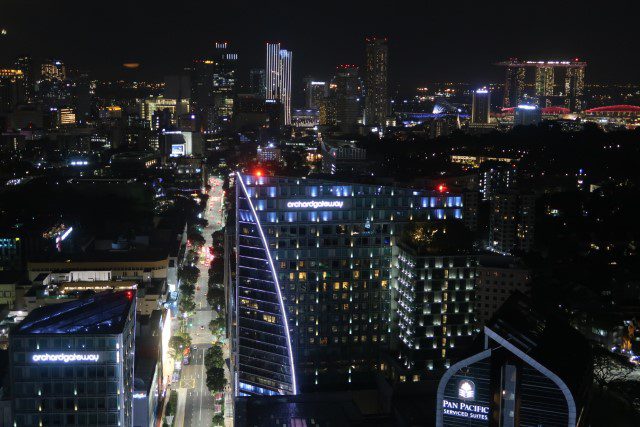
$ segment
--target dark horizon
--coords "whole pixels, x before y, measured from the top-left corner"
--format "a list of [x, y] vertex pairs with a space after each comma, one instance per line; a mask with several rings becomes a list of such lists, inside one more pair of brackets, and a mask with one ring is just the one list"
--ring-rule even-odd
[[[39, 61], [46, 58], [61, 58], [68, 67], [88, 71], [94, 78], [105, 79], [121, 78], [159, 81], [166, 75], [178, 73], [195, 58], [211, 55], [214, 41], [225, 40], [239, 53], [241, 72], [264, 65], [264, 42], [276, 39], [293, 52], [294, 85], [298, 86], [304, 76], [311, 75], [319, 79], [328, 79], [339, 63], [363, 64], [365, 37], [371, 35], [388, 36], [390, 48], [390, 85], [405, 91], [429, 82], [465, 82], [476, 85], [502, 82], [503, 71], [493, 63], [513, 57], [535, 60], [579, 58], [588, 62], [586, 83], [633, 83], [637, 78], [636, 68], [640, 67], [640, 58], [628, 54], [626, 40], [632, 40], [633, 9], [638, 7], [627, 2], [616, 10], [599, 9], [597, 15], [588, 10], [580, 2], [553, 3], [546, 1], [531, 9], [530, 5], [499, 1], [480, 5], [466, 1], [450, 4], [419, 2], [367, 4], [348, 4], [329, 0], [310, 8], [288, 1], [281, 1], [278, 5], [204, 4], [189, 2], [178, 9], [147, 1], [138, 2], [112, 1], [106, 6], [71, 0], [66, 0], [64, 4], [42, 3], [36, 0], [8, 0], [3, 7], [0, 28], [6, 28], [7, 34], [0, 37], [0, 66], [8, 66], [18, 54], [29, 54]], [[139, 62], [141, 67], [134, 71], [124, 69], [122, 63]]]

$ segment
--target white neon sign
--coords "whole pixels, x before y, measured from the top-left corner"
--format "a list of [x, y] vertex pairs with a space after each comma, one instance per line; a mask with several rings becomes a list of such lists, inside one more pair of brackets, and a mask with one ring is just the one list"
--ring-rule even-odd
[[344, 201], [340, 201], [336, 200], [336, 201], [321, 200], [315, 201], [291, 201], [287, 202], [287, 208], [310, 208], [314, 209], [323, 208], [342, 208], [344, 204]]
[[61, 353], [51, 354], [46, 353], [42, 354], [36, 354], [32, 355], [32, 362], [62, 362], [66, 363], [73, 362], [98, 362], [99, 358], [99, 354], [87, 354], [65, 353]]
[[489, 406], [485, 406], [460, 402], [450, 401], [443, 398], [443, 411], [444, 415], [448, 415], [458, 417], [481, 420], [488, 420], [488, 417], [490, 410]]
[[464, 380], [460, 382], [458, 389], [458, 394], [460, 398], [465, 399], [469, 399], [473, 400], [475, 397], [475, 386], [473, 382], [468, 380]]

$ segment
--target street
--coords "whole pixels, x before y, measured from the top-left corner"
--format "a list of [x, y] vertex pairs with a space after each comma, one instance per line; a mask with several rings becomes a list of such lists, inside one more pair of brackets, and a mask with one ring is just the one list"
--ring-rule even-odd
[[[208, 304], [206, 297], [208, 286], [208, 274], [209, 262], [206, 256], [207, 252], [212, 245], [212, 233], [222, 228], [224, 219], [222, 210], [223, 202], [222, 180], [217, 178], [210, 178], [209, 182], [211, 186], [207, 208], [205, 214], [209, 224], [204, 229], [202, 233], [206, 241], [197, 266], [200, 270], [200, 274], [195, 291], [194, 300], [196, 307], [195, 313], [190, 319], [187, 330], [192, 340], [192, 349], [190, 363], [182, 367], [182, 373], [178, 389], [178, 402], [174, 426], [181, 427], [211, 427], [215, 402], [214, 397], [206, 385], [206, 373], [204, 363], [204, 356], [207, 348], [211, 347], [214, 338], [209, 328], [209, 324], [217, 315]], [[228, 357], [228, 351], [223, 349], [224, 358]], [[220, 253], [213, 256], [221, 256]]]

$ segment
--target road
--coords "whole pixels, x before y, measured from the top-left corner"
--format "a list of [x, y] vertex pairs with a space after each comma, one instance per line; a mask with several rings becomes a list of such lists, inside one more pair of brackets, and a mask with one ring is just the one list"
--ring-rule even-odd
[[205, 214], [209, 224], [203, 231], [206, 249], [201, 255], [198, 264], [200, 274], [194, 297], [196, 311], [187, 328], [187, 332], [191, 335], [192, 343], [196, 348], [192, 352], [190, 364], [183, 367], [178, 392], [178, 401], [175, 426], [194, 427], [211, 427], [215, 402], [206, 385], [206, 374], [204, 364], [204, 355], [207, 348], [211, 347], [214, 338], [209, 329], [209, 322], [217, 316], [208, 304], [206, 298], [208, 283], [208, 272], [209, 262], [205, 255], [212, 243], [212, 233], [222, 228], [224, 222], [222, 208], [223, 199], [222, 180], [217, 178], [211, 178], [209, 182], [211, 186], [208, 204]]

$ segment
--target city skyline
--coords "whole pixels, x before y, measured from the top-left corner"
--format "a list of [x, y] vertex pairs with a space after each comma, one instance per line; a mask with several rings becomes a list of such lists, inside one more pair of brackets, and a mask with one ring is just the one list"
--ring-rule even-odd
[[[41, 5], [34, 11], [30, 1], [10, 1], [4, 8], [0, 26], [8, 31], [0, 40], [0, 61], [12, 61], [14, 56], [28, 52], [36, 58], [60, 57], [77, 68], [89, 70], [97, 78], [115, 74], [127, 78], [160, 80], [162, 76], [180, 70], [194, 58], [212, 52], [215, 40], [229, 40], [241, 55], [243, 70], [261, 66], [262, 51], [267, 41], [279, 41], [297, 54], [292, 79], [297, 86], [305, 75], [326, 79], [336, 65], [342, 63], [364, 64], [364, 39], [369, 36], [389, 37], [391, 88], [399, 85], [413, 87], [432, 81], [465, 81], [475, 85], [501, 81], [501, 71], [492, 64], [513, 57], [532, 60], [582, 58], [590, 63], [590, 81], [624, 82], [633, 78], [638, 59], [627, 55], [621, 44], [606, 43], [613, 32], [622, 40], [632, 36], [626, 22], [631, 14], [618, 15], [603, 9], [596, 18], [573, 3], [553, 5], [554, 16], [571, 16], [571, 22], [561, 19], [547, 21], [544, 29], [524, 29], [518, 16], [524, 11], [516, 8], [507, 13], [506, 6], [494, 3], [490, 13], [475, 4], [454, 7], [435, 4], [414, 4], [378, 17], [371, 11], [358, 5], [341, 6], [332, 1], [308, 16], [286, 2], [276, 6], [252, 5], [253, 13], [247, 17], [237, 5], [186, 7], [173, 13], [168, 22], [174, 30], [160, 34], [158, 25], [165, 17], [162, 9], [147, 8], [144, 2], [121, 9], [116, 0], [107, 11], [92, 5], [79, 6], [74, 0], [61, 5]], [[308, 32], [308, 20], [327, 23], [333, 31]], [[532, 20], [550, 18], [546, 7], [531, 11]], [[122, 63], [137, 62], [142, 65], [135, 71], [124, 69]], [[270, 25], [272, 18], [288, 24], [282, 27]], [[207, 18], [216, 16], [215, 26], [207, 25]], [[78, 33], [92, 36], [74, 38]], [[477, 26], [477, 20], [483, 20], [485, 25]]]

